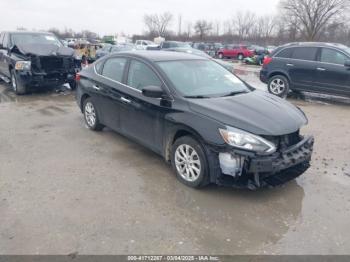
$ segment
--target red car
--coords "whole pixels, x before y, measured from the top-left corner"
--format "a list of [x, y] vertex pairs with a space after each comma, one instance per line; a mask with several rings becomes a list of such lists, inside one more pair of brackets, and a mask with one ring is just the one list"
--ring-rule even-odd
[[248, 50], [246, 46], [240, 45], [228, 45], [218, 51], [218, 56], [220, 59], [227, 58], [236, 58], [240, 60], [243, 60], [244, 58], [253, 56], [255, 54], [250, 50]]

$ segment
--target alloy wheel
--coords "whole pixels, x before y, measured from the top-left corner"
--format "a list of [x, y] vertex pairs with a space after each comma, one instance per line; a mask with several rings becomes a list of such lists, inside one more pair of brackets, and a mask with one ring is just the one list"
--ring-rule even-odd
[[200, 175], [201, 171], [201, 162], [198, 154], [194, 148], [188, 145], [184, 144], [181, 145], [177, 147], [175, 154], [175, 162], [176, 168], [181, 177], [185, 180], [189, 182], [193, 182], [197, 180]]
[[92, 103], [91, 102], [87, 102], [85, 105], [85, 111], [84, 109], [85, 114], [85, 118], [87, 123], [90, 127], [93, 127], [96, 123], [96, 112], [94, 107]]
[[280, 95], [284, 92], [286, 87], [285, 83], [282, 79], [278, 78], [274, 79], [270, 84], [270, 89], [272, 93], [276, 95]]

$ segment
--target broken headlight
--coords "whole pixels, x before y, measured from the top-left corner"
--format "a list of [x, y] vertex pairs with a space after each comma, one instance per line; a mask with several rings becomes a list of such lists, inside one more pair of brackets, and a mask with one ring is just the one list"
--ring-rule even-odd
[[267, 154], [274, 153], [276, 150], [276, 146], [272, 143], [261, 137], [235, 128], [229, 127], [226, 129], [219, 129], [221, 135], [225, 142], [230, 145], [238, 148], [256, 152], [259, 153]]
[[17, 61], [15, 65], [15, 69], [18, 70], [30, 70], [31, 68], [31, 62], [29, 61]]

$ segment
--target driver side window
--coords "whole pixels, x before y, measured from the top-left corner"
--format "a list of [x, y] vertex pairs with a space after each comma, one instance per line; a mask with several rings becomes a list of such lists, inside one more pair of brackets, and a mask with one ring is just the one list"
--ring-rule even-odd
[[344, 65], [345, 62], [348, 58], [343, 54], [335, 50], [326, 48], [322, 48], [321, 57], [321, 62], [329, 63], [333, 64]]
[[143, 63], [136, 60], [132, 60], [130, 64], [127, 83], [128, 86], [132, 87], [141, 91], [144, 87], [149, 86], [157, 86], [161, 87], [161, 82], [158, 77], [150, 67]]

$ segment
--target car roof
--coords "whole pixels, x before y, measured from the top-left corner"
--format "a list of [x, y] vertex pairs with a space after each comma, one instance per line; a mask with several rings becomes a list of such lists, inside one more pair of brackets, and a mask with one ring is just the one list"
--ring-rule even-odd
[[120, 55], [122, 54], [137, 58], [141, 58], [152, 62], [167, 61], [188, 60], [205, 60], [207, 59], [196, 55], [180, 52], [169, 51], [151, 50], [138, 50], [136, 51], [130, 51], [117, 53]]
[[337, 43], [319, 42], [292, 42], [294, 43], [290, 43], [280, 46], [283, 47], [296, 47], [301, 46], [322, 47], [331, 47], [342, 48], [346, 48], [348, 47], [342, 44]]

